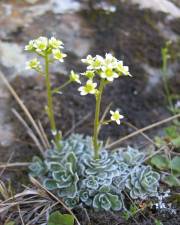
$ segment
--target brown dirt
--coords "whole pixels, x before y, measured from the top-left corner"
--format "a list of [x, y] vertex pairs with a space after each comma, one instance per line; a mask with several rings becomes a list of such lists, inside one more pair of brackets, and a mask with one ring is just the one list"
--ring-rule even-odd
[[[103, 111], [106, 106], [112, 102], [111, 109], [120, 108], [126, 119], [124, 119], [139, 128], [157, 121], [157, 119], [164, 117], [168, 114], [164, 100], [163, 92], [159, 89], [153, 90], [153, 94], [146, 95], [143, 91], [141, 80], [135, 79], [124, 78], [109, 86], [105, 91], [103, 96], [102, 105]], [[93, 124], [92, 124], [94, 112], [94, 100], [93, 96], [82, 97], [77, 90], [78, 87], [75, 83], [67, 88], [62, 95], [56, 95], [54, 100], [55, 106], [55, 112], [58, 128], [61, 129], [64, 134], [89, 113], [92, 113], [88, 120], [77, 128], [74, 132], [83, 133], [87, 135], [92, 135], [92, 130]], [[44, 109], [46, 102], [46, 95], [42, 79], [29, 77], [30, 78], [23, 78], [17, 77], [12, 83], [13, 86], [18, 94], [32, 114], [35, 119], [39, 119], [42, 123], [46, 130], [49, 128], [48, 121]], [[109, 137], [112, 139], [116, 139], [132, 131], [133, 130], [123, 125], [119, 127], [114, 124], [111, 124], [102, 129], [101, 138], [106, 139]], [[53, 82], [58, 86], [66, 80], [66, 76], [57, 76]], [[136, 91], [143, 94], [134, 94], [134, 87], [136, 87]]]

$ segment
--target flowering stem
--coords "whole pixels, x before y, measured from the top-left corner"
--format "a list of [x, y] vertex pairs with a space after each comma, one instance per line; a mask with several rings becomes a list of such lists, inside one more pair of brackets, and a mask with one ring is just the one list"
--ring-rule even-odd
[[162, 49], [162, 68], [163, 78], [164, 88], [168, 104], [169, 104], [170, 110], [173, 110], [174, 106], [173, 108], [173, 103], [172, 103], [170, 91], [168, 83], [167, 65], [169, 56], [168, 53], [168, 47], [166, 47]]
[[96, 106], [95, 111], [94, 128], [93, 142], [94, 152], [94, 159], [99, 159], [99, 152], [100, 144], [98, 140], [99, 130], [100, 132], [99, 126], [101, 125], [99, 120], [100, 114], [100, 109], [102, 93], [104, 88], [104, 82], [103, 78], [100, 82], [98, 93], [96, 95]]
[[73, 81], [69, 80], [67, 81], [62, 85], [59, 87], [55, 88], [52, 92], [53, 93], [58, 93], [62, 91], [62, 89], [63, 89]]
[[47, 112], [50, 123], [50, 127], [53, 134], [55, 134], [55, 142], [57, 146], [61, 138], [61, 135], [57, 132], [55, 120], [53, 108], [53, 103], [52, 94], [50, 78], [49, 73], [49, 58], [48, 53], [46, 53], [45, 58], [45, 79], [46, 83], [47, 97]]

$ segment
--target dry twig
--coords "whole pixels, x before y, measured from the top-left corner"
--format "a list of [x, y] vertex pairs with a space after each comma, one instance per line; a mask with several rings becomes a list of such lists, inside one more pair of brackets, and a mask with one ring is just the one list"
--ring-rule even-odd
[[143, 131], [144, 132], [153, 128], [159, 126], [163, 124], [171, 121], [176, 119], [180, 117], [180, 114], [177, 114], [177, 115], [167, 118], [158, 122], [154, 123], [150, 125], [140, 129], [130, 134], [125, 136], [126, 137], [121, 138], [118, 140], [112, 143], [105, 147], [109, 148], [112, 148], [116, 146], [124, 141], [137, 135], [141, 133], [141, 135]]

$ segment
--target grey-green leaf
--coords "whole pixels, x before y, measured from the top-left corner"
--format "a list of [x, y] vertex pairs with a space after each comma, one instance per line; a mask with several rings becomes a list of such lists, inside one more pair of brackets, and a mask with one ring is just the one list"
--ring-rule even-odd
[[57, 189], [57, 182], [55, 180], [51, 179], [45, 179], [44, 182], [44, 186], [49, 190], [53, 190]]
[[73, 172], [75, 172], [77, 168], [76, 162], [77, 164], [77, 159], [74, 153], [72, 152], [70, 152], [67, 157], [67, 161], [72, 164], [72, 168]]

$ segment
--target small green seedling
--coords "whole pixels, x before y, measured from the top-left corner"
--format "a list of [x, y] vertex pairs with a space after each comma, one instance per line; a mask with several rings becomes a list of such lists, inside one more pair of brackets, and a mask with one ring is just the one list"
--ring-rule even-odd
[[139, 211], [138, 207], [134, 204], [132, 204], [131, 206], [130, 204], [130, 209], [122, 212], [122, 216], [126, 221], [135, 216]]
[[5, 225], [15, 225], [15, 222], [13, 221], [8, 221], [10, 222], [6, 222]]
[[74, 225], [74, 217], [72, 215], [68, 214], [62, 214], [58, 211], [56, 211], [52, 213], [49, 217], [47, 225]]
[[163, 225], [163, 223], [159, 220], [155, 219], [154, 223], [155, 221], [155, 225]]
[[165, 135], [162, 137], [157, 137], [156, 136], [155, 141], [158, 147], [161, 147], [167, 144], [172, 144], [174, 148], [178, 151], [180, 150], [180, 127], [177, 123], [176, 125], [173, 125], [166, 128], [164, 130]]
[[[171, 53], [171, 46], [172, 44], [169, 40], [161, 50], [162, 62], [162, 70], [163, 84], [165, 93], [168, 106], [168, 107], [172, 114], [176, 114], [180, 113], [180, 109], [179, 106], [175, 105], [173, 102], [175, 99], [178, 102], [180, 99], [180, 95], [178, 94], [172, 94], [168, 79], [168, 63], [171, 58], [172, 58]], [[178, 57], [179, 57], [178, 53], [177, 56]]]
[[167, 173], [162, 176], [162, 180], [168, 185], [171, 187], [173, 186], [178, 187], [180, 186], [180, 181], [179, 176], [180, 178], [180, 157], [178, 156], [176, 156], [171, 159], [169, 159], [166, 155], [162, 154], [158, 154], [158, 155], [153, 156], [150, 161], [150, 164], [154, 166], [158, 169], [163, 172], [165, 171]]

